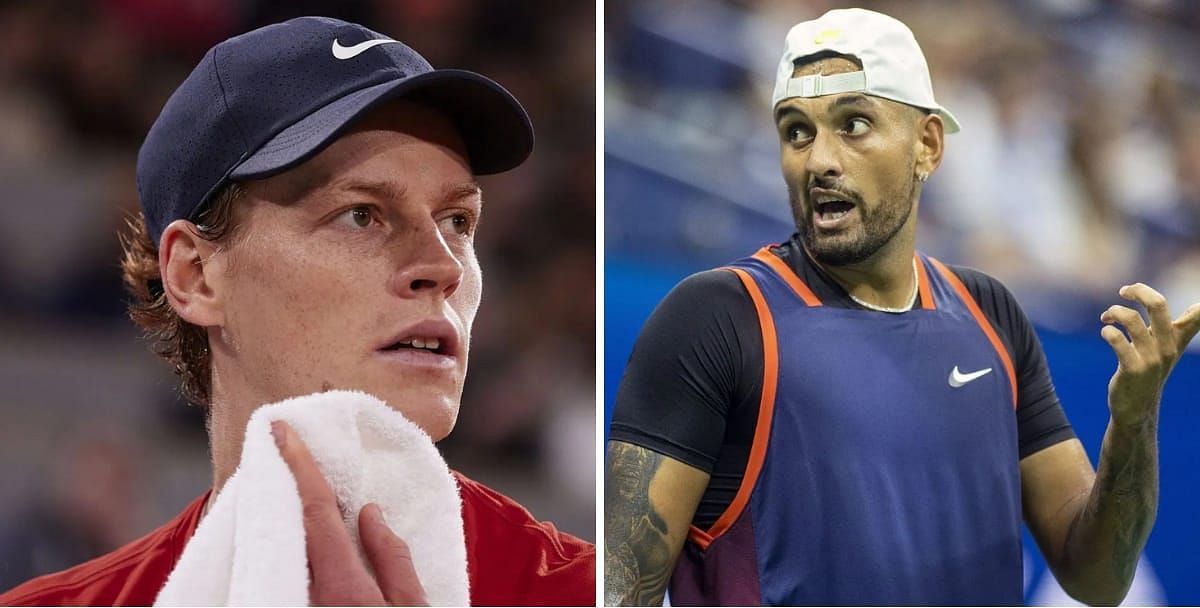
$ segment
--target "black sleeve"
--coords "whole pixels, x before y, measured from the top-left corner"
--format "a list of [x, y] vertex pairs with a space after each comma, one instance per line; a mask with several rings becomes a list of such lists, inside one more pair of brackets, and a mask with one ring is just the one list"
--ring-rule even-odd
[[645, 323], [632, 352], [616, 396], [609, 437], [648, 448], [712, 474], [728, 432], [744, 435], [738, 427], [749, 423], [752, 437], [753, 416], [737, 416], [730, 420], [732, 410], [748, 405], [756, 409], [762, 373], [743, 373], [756, 364], [761, 368], [761, 339], [756, 312], [738, 277], [726, 270], [709, 270], [687, 277], [668, 294]]
[[961, 279], [1002, 340], [1012, 359], [1017, 380], [1018, 394], [1017, 416], [1020, 458], [1024, 458], [1043, 449], [1076, 436], [1056, 394], [1041, 344], [1032, 325], [1009, 290], [996, 279], [977, 270], [956, 266], [952, 269]]

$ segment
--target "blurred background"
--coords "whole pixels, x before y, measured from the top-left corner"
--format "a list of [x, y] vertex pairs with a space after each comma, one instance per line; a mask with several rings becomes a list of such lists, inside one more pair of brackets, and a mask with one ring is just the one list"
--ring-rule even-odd
[[482, 180], [489, 209], [477, 241], [485, 278], [483, 303], [475, 325], [471, 366], [457, 428], [440, 446], [452, 466], [516, 499], [538, 516], [586, 539], [595, 538], [595, 7], [591, 3], [507, 2], [501, 6], [477, 0], [350, 1], [273, 3], [250, 0], [121, 0], [0, 2], [0, 387], [0, 590], [114, 549], [165, 522], [212, 484], [202, 412], [179, 398], [175, 377], [150, 351], [125, 313], [117, 235], [125, 217], [139, 209], [134, 177], [137, 148], [167, 98], [210, 46], [228, 37], [297, 15], [318, 14], [349, 19], [410, 44], [436, 66], [474, 69], [499, 81], [523, 102], [537, 129], [537, 150], [522, 168]]
[[[1200, 3], [1182, 0], [1085, 0], [867, 1], [852, 3], [811, 0], [610, 0], [606, 1], [605, 92], [605, 378], [606, 414], [639, 327], [665, 293], [686, 275], [748, 255], [764, 244], [786, 241], [793, 229], [778, 161], [778, 141], [769, 111], [774, 74], [788, 28], [833, 8], [860, 6], [893, 15], [912, 27], [930, 63], [937, 99], [959, 117], [964, 131], [947, 138], [946, 161], [926, 185], [919, 212], [918, 248], [943, 260], [982, 269], [1008, 284], [1037, 326], [1065, 409], [1095, 463], [1107, 419], [1106, 388], [1116, 360], [1099, 335], [1099, 313], [1116, 302], [1118, 287], [1140, 279], [1165, 293], [1175, 315], [1200, 299], [1200, 34]], [[1182, 359], [1166, 388], [1160, 430], [1162, 484], [1158, 519], [1130, 603], [1200, 604], [1199, 558], [1200, 524], [1192, 514], [1200, 497], [1200, 413], [1195, 407], [1200, 389], [1200, 353]], [[1067, 603], [1027, 537], [1027, 600], [1032, 603]]]

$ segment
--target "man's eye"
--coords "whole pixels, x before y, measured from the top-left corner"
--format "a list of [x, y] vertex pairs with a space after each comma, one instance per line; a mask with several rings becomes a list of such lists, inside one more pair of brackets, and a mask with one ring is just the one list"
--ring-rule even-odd
[[847, 122], [845, 130], [846, 134], [852, 136], [858, 136], [866, 134], [870, 129], [870, 123], [862, 118], [854, 118]]
[[799, 143], [810, 138], [808, 129], [802, 126], [792, 126], [787, 128], [787, 138], [790, 143]]
[[366, 206], [357, 206], [346, 210], [339, 216], [338, 221], [345, 223], [353, 227], [360, 228], [366, 228], [370, 226], [374, 219], [370, 207]]
[[468, 213], [463, 212], [452, 214], [441, 219], [439, 223], [451, 233], [461, 236], [468, 236], [472, 234], [474, 227], [473, 219]]

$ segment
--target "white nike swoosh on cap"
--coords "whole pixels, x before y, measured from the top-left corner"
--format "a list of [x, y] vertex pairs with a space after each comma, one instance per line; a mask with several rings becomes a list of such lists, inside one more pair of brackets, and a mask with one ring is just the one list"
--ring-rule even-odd
[[991, 372], [993, 368], [987, 368], [973, 372], [964, 374], [955, 366], [951, 372], [948, 381], [949, 385], [954, 388], [960, 387], [970, 382]]
[[345, 60], [350, 59], [375, 46], [390, 43], [398, 43], [398, 41], [390, 39], [375, 39], [369, 40], [347, 47], [341, 45], [339, 41], [335, 38], [331, 48], [333, 56], [340, 60]]

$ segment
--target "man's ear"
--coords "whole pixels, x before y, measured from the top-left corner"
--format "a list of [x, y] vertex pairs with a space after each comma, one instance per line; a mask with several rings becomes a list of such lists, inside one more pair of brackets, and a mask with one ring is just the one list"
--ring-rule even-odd
[[221, 298], [223, 282], [222, 265], [212, 258], [218, 249], [216, 244], [201, 237], [193, 223], [186, 220], [176, 220], [167, 226], [160, 240], [159, 263], [164, 292], [170, 305], [182, 319], [196, 326], [207, 327], [221, 326], [224, 322], [223, 303]]
[[939, 167], [942, 160], [944, 149], [944, 123], [942, 117], [934, 113], [929, 113], [921, 118], [917, 125], [916, 156], [916, 165], [913, 172], [919, 176], [929, 177]]

